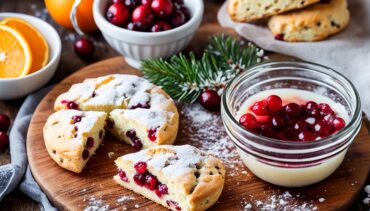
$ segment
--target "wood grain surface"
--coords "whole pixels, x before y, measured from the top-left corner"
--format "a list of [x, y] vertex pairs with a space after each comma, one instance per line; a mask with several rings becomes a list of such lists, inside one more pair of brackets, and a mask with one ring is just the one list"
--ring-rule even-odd
[[[53, 112], [53, 104], [58, 95], [68, 90], [72, 84], [80, 82], [87, 78], [100, 76], [113, 73], [141, 74], [140, 72], [129, 67], [122, 58], [118, 57], [91, 65], [75, 73], [57, 85], [41, 102], [35, 113], [30, 126], [27, 141], [27, 149], [30, 166], [36, 180], [55, 205], [62, 210], [81, 210], [89, 206], [92, 197], [100, 199], [112, 209], [125, 207], [130, 210], [137, 208], [149, 210], [165, 210], [162, 207], [114, 183], [111, 177], [117, 173], [114, 164], [114, 159], [124, 154], [132, 152], [131, 147], [119, 142], [111, 136], [106, 137], [103, 145], [91, 159], [81, 174], [72, 173], [59, 167], [48, 155], [43, 141], [42, 128], [48, 117]], [[219, 201], [211, 210], [242, 210], [245, 203], [253, 202], [253, 198], [257, 198], [262, 201], [268, 201], [271, 196], [288, 191], [293, 195], [302, 195], [285, 206], [293, 204], [302, 204], [306, 203], [316, 207], [320, 210], [343, 210], [349, 207], [360, 191], [366, 179], [370, 166], [370, 139], [369, 132], [364, 126], [351, 147], [343, 164], [334, 174], [322, 182], [305, 188], [291, 189], [282, 188], [265, 183], [257, 178], [243, 166], [242, 162], [238, 158], [235, 166], [227, 166], [228, 173], [234, 168], [240, 169], [236, 175], [227, 174], [225, 188]], [[176, 144], [191, 144], [197, 146], [202, 140], [190, 140], [184, 128], [190, 126], [191, 122], [181, 116], [180, 128]], [[136, 199], [125, 203], [116, 203], [123, 196], [130, 196]], [[222, 122], [219, 122], [219, 129], [223, 130]], [[114, 156], [108, 157], [109, 152], [114, 152]], [[244, 170], [248, 172], [247, 175], [239, 173]], [[320, 203], [319, 198], [324, 198], [325, 202]], [[180, 105], [179, 109], [181, 113], [183, 105]]]

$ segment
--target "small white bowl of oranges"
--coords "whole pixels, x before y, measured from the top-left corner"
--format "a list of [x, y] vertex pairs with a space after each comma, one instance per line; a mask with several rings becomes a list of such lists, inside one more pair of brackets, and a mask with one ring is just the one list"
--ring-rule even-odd
[[0, 13], [0, 100], [9, 100], [23, 97], [45, 85], [53, 76], [59, 64], [61, 53], [61, 41], [59, 35], [51, 25], [40, 19], [32, 16], [16, 13]]

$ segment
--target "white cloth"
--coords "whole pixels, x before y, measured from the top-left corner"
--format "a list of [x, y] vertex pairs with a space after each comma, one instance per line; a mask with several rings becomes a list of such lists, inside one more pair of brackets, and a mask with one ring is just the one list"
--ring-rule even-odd
[[243, 23], [237, 23], [232, 21], [227, 12], [226, 3], [222, 6], [218, 13], [218, 21], [223, 26], [233, 28], [238, 34], [262, 48], [271, 51], [295, 57], [304, 60], [325, 65], [340, 72], [350, 79], [355, 85], [361, 97], [362, 107], [366, 114], [370, 115], [370, 0], [348, 0], [351, 19], [349, 26], [343, 31], [325, 40], [317, 42], [303, 42], [293, 43], [278, 41], [274, 39], [270, 31], [266, 26]]

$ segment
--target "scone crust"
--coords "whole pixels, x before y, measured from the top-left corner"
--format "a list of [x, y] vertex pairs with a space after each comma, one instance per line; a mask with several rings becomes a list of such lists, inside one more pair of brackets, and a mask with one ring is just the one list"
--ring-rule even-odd
[[[185, 193], [186, 202], [188, 210], [193, 211], [198, 211], [205, 210], [213, 205], [217, 200], [221, 194], [223, 189], [225, 178], [225, 168], [221, 160], [193, 147], [189, 145], [177, 146], [164, 145], [140, 151], [134, 159], [135, 155], [131, 155], [129, 158], [125, 156], [120, 157], [116, 161], [117, 166], [132, 166], [137, 162], [145, 160], [148, 164], [148, 170], [158, 177], [158, 179], [166, 178], [168, 183], [181, 190], [182, 193]], [[156, 168], [150, 164], [150, 160], [159, 155], [167, 156], [180, 159], [180, 162], [188, 162], [180, 157], [176, 157], [178, 149], [183, 148], [194, 150], [193, 156], [201, 159], [195, 164], [188, 164], [190, 165], [194, 165], [194, 168], [186, 173], [180, 174], [174, 177], [169, 178], [165, 170]], [[124, 186], [117, 176], [115, 180], [120, 184]], [[179, 165], [178, 167], [174, 166], [174, 169], [181, 170]], [[199, 175], [198, 179], [195, 175], [196, 171]], [[161, 202], [157, 201], [155, 202], [159, 203]]]
[[283, 13], [292, 10], [302, 8], [315, 3], [319, 2], [321, 0], [281, 0], [277, 1], [271, 0], [229, 0], [227, 7], [228, 12], [232, 20], [238, 22], [249, 22], [259, 20], [274, 15]]
[[304, 9], [290, 12], [283, 14], [271, 17], [268, 22], [268, 26], [274, 36], [280, 35], [286, 41], [292, 42], [307, 41], [318, 41], [326, 38], [345, 29], [350, 20], [350, 14], [347, 8], [347, 0], [331, 0], [327, 3], [318, 3]]

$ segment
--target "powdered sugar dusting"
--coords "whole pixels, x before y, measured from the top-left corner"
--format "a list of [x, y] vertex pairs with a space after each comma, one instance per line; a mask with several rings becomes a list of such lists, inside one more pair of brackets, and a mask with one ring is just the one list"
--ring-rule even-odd
[[109, 207], [109, 205], [105, 204], [101, 197], [92, 196], [89, 198], [83, 201], [88, 200], [88, 204], [84, 209], [84, 211], [106, 211], [110, 210]]

